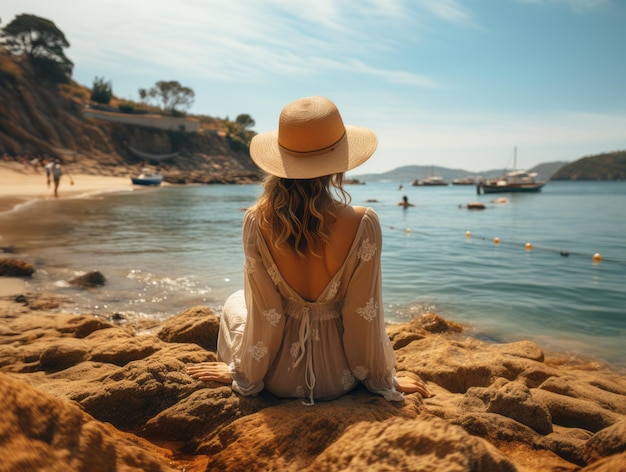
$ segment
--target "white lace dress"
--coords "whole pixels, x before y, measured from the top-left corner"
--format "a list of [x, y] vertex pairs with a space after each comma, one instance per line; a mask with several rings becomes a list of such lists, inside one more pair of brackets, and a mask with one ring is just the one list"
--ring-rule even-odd
[[316, 301], [308, 302], [301, 298], [283, 279], [259, 229], [253, 211], [245, 213], [243, 228], [243, 241], [245, 256], [245, 290], [234, 293], [224, 305], [218, 343], [218, 358], [229, 365], [233, 390], [243, 395], [254, 395], [264, 389], [281, 398], [304, 398], [309, 405], [315, 400], [329, 400], [348, 392], [361, 382], [371, 391], [391, 401], [402, 400], [402, 394], [396, 390], [394, 351], [386, 334], [383, 311], [380, 258], [382, 239], [378, 215], [369, 207], [363, 216], [346, 260]]

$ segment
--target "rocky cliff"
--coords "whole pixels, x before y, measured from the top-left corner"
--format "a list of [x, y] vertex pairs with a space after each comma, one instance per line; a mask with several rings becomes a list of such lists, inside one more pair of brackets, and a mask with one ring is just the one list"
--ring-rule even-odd
[[110, 122], [84, 117], [82, 111], [89, 98], [83, 87], [62, 84], [56, 85], [39, 80], [26, 60], [10, 56], [0, 48], [0, 155], [6, 154], [11, 157], [55, 157], [60, 159], [76, 173], [127, 176], [143, 164], [158, 164], [135, 153], [131, 149], [152, 155], [178, 154], [160, 163], [166, 181], [177, 183], [226, 183], [259, 181], [262, 174], [249, 158], [247, 150], [233, 144], [229, 138], [216, 133], [172, 131]]

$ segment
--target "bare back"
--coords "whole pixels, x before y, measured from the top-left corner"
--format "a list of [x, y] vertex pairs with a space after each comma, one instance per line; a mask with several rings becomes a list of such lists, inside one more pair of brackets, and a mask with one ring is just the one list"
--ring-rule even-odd
[[269, 233], [263, 230], [262, 234], [283, 278], [305, 301], [316, 301], [337, 271], [341, 268], [350, 250], [366, 208], [361, 206], [352, 206], [344, 205], [337, 211], [337, 219], [328, 227], [329, 244], [324, 247], [322, 256], [317, 256], [310, 253], [306, 254], [304, 258], [300, 257], [293, 251], [277, 251], [273, 244], [268, 244], [271, 240]]

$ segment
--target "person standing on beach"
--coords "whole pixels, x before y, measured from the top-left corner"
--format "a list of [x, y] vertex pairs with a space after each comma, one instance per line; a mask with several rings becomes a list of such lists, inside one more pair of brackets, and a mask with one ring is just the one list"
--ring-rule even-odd
[[54, 187], [54, 196], [58, 198], [58, 189], [61, 177], [63, 173], [63, 170], [61, 165], [59, 161], [55, 160], [53, 166], [51, 170], [53, 179]]
[[50, 187], [50, 185], [52, 178], [52, 168], [54, 167], [55, 163], [55, 162], [51, 160], [47, 162], [46, 162], [44, 166], [45, 172], [46, 172], [47, 186]]
[[360, 165], [372, 156], [377, 146], [376, 134], [367, 128], [345, 125], [334, 103], [324, 97], [307, 97], [288, 104], [281, 112], [278, 130], [254, 136], [250, 147], [251, 159], [268, 174], [264, 184], [264, 192], [244, 216], [242, 233], [245, 258], [244, 271], [244, 288], [227, 298], [221, 318], [217, 350], [218, 362], [205, 362], [187, 367], [191, 376], [202, 381], [231, 384], [234, 391], [243, 395], [254, 395], [265, 389], [280, 398], [302, 398], [304, 404], [311, 405], [317, 400], [330, 400], [349, 392], [359, 384], [390, 401], [402, 400], [404, 392], [430, 396], [422, 380], [395, 376], [395, 356], [385, 329], [380, 260], [382, 244], [382, 232], [376, 212], [370, 208], [350, 205], [350, 197], [343, 187], [344, 173]]
[[75, 185], [72, 176], [66, 171], [64, 172], [59, 160], [55, 158], [54, 163], [51, 169], [51, 173], [53, 178], [54, 186], [54, 196], [58, 198], [58, 189], [61, 177], [65, 173], [68, 177], [70, 181], [70, 185]]
[[39, 157], [35, 157], [29, 161], [30, 164], [35, 173], [38, 173], [38, 169], [41, 164], [41, 160]]

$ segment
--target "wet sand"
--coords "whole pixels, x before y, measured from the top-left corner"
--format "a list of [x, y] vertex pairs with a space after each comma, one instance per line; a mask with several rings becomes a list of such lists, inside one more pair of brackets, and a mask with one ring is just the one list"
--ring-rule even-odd
[[25, 281], [20, 278], [6, 277], [2, 277], [0, 285], [0, 297], [11, 296], [20, 294], [24, 292], [26, 285]]

